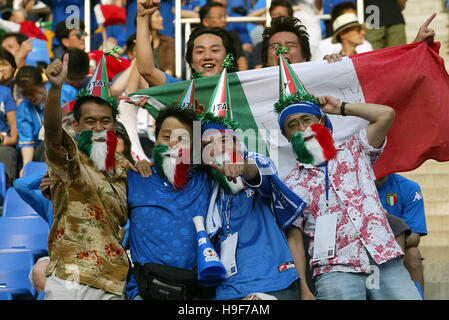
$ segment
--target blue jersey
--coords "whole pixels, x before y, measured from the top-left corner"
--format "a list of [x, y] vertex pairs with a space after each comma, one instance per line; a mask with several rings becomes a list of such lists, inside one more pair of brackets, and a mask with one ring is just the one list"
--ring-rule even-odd
[[[275, 192], [270, 175], [261, 173], [259, 186], [249, 186], [244, 190], [235, 195], [228, 195], [221, 190], [217, 202], [222, 224], [222, 232], [218, 234], [217, 242], [215, 246], [219, 255], [222, 242], [226, 239], [228, 231], [231, 235], [238, 231], [238, 241], [236, 251], [236, 257], [237, 273], [227, 278], [217, 287], [215, 299], [221, 300], [242, 298], [252, 293], [284, 290], [299, 278], [293, 260], [285, 235], [275, 217], [273, 196]], [[294, 201], [299, 205], [302, 201], [298, 196], [289, 199]], [[262, 166], [258, 163], [260, 171]]]
[[19, 148], [26, 147], [34, 147], [38, 144], [39, 140], [39, 132], [43, 125], [44, 118], [43, 113], [44, 108], [44, 104], [40, 104], [35, 106], [33, 105], [25, 99], [23, 99], [18, 108], [16, 115], [18, 135], [19, 136], [18, 145]]
[[10, 88], [6, 87], [7, 86], [0, 85], [0, 132], [10, 133], [10, 126], [7, 119], [7, 113], [11, 111], [16, 111], [17, 107], [12, 97], [11, 93]]
[[[197, 264], [197, 254], [196, 231], [192, 219], [196, 215], [206, 216], [211, 190], [211, 180], [204, 171], [193, 169], [189, 174], [189, 180], [183, 189], [176, 191], [167, 179], [161, 177], [153, 166], [153, 173], [151, 177], [145, 178], [132, 171], [128, 171], [128, 209], [130, 213], [130, 228], [129, 243], [133, 262], [137, 262], [143, 265], [149, 262], [177, 267], [192, 270]], [[134, 279], [131, 279], [127, 292], [128, 299], [132, 299], [137, 293]]]
[[390, 174], [384, 184], [377, 188], [381, 202], [387, 212], [400, 218], [408, 225], [413, 233], [418, 233], [422, 235], [427, 235], [423, 197], [419, 185], [415, 182], [408, 179], [397, 174]]

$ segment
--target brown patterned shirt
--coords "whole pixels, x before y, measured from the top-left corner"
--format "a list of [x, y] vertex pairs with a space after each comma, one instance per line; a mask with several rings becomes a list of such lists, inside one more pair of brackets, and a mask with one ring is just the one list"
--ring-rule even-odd
[[64, 143], [61, 145], [45, 141], [46, 160], [49, 174], [51, 178], [51, 189], [54, 212], [54, 221], [48, 239], [48, 246], [50, 257], [50, 262], [46, 271], [47, 277], [55, 271], [55, 275], [62, 279], [71, 280], [120, 295], [123, 293], [129, 266], [125, 250], [122, 246], [122, 242], [125, 232], [124, 226], [127, 220], [127, 200], [126, 195], [127, 171], [130, 165], [128, 161], [120, 154], [116, 153], [116, 161], [115, 174], [111, 176], [96, 169], [87, 155], [78, 151], [75, 140], [64, 130]]

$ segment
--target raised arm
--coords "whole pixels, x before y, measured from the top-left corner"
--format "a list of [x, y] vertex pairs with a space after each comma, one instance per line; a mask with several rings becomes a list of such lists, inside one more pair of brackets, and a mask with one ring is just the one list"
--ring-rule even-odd
[[[346, 103], [344, 107], [344, 114], [350, 116], [356, 116], [368, 121], [369, 123], [367, 130], [368, 143], [375, 148], [381, 147], [394, 120], [395, 116], [395, 111], [392, 107], [377, 104], [367, 103], [363, 104], [357, 103]], [[329, 114], [341, 115], [342, 105], [343, 103], [332, 97], [327, 96], [323, 96], [318, 98], [322, 106], [322, 110]]]
[[136, 52], [137, 66], [140, 74], [146, 79], [148, 83], [154, 86], [162, 85], [166, 83], [165, 73], [155, 66], [153, 53], [151, 45], [151, 35], [149, 27], [151, 16], [158, 9], [160, 4], [160, 0], [138, 0], [137, 5], [136, 30]]
[[62, 144], [63, 140], [62, 121], [62, 111], [60, 103], [61, 91], [62, 86], [67, 76], [69, 55], [65, 54], [62, 61], [58, 59], [52, 62], [46, 69], [46, 75], [51, 85], [45, 105], [44, 113], [44, 117], [45, 139], [58, 144]]

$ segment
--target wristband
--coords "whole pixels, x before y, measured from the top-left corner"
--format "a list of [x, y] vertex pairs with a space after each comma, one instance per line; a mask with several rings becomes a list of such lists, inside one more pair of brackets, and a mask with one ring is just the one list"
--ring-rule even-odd
[[342, 102], [341, 107], [341, 114], [342, 116], [346, 116], [345, 109], [346, 102]]

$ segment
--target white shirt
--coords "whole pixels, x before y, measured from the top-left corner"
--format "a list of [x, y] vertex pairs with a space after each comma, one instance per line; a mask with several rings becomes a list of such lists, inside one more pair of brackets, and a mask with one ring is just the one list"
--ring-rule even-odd
[[[336, 53], [340, 53], [342, 49], [342, 44], [340, 43], [332, 44], [332, 37], [330, 37], [320, 41], [316, 50], [312, 51], [312, 60], [315, 61], [322, 60], [325, 55]], [[365, 39], [362, 44], [356, 47], [356, 52], [359, 53], [368, 52], [373, 50], [372, 44]]]

